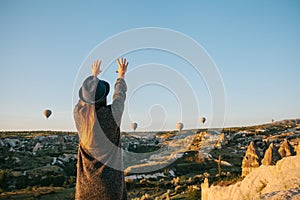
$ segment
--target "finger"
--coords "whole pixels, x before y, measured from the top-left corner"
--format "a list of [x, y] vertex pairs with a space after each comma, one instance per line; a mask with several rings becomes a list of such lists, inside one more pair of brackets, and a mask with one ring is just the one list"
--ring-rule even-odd
[[100, 62], [101, 61], [97, 60], [97, 66], [98, 70], [100, 67]]
[[122, 64], [126, 65], [126, 58], [124, 58], [124, 63]]
[[90, 68], [93, 69], [93, 64], [90, 64]]
[[99, 64], [99, 68], [101, 66], [102, 62], [102, 60], [100, 60]]
[[124, 63], [124, 58], [122, 56], [122, 66]]
[[120, 60], [118, 59], [115, 60], [117, 61], [119, 68], [121, 65]]

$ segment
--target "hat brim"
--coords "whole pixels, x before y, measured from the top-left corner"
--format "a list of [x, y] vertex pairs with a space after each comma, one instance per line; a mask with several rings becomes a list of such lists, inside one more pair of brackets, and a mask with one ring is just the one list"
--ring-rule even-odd
[[105, 88], [105, 93], [102, 98], [99, 99], [95, 101], [90, 101], [84, 98], [82, 92], [82, 86], [79, 90], [79, 96], [80, 100], [81, 100], [86, 103], [89, 104], [95, 104], [100, 102], [103, 101], [104, 97], [105, 99], [109, 93], [110, 89], [110, 86], [108, 82], [102, 80], [98, 80], [100, 81], [104, 84]]
[[99, 81], [102, 81], [105, 86], [106, 90], [104, 97], [105, 97], [109, 94], [110, 90], [110, 86], [108, 82], [101, 80]]

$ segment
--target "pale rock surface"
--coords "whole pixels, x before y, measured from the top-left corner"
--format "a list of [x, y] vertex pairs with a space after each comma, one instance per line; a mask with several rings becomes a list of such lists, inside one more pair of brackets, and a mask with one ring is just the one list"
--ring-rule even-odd
[[283, 199], [280, 197], [289, 197], [284, 199], [290, 199], [294, 200], [299, 199], [300, 193], [299, 194], [300, 182], [300, 155], [296, 156], [286, 157], [279, 161], [277, 163], [275, 166], [266, 166], [262, 165], [258, 168], [252, 171], [249, 175], [245, 177], [243, 181], [237, 183], [226, 187], [214, 186], [209, 187], [206, 179], [202, 185], [202, 200], [229, 200], [252, 199]]
[[300, 198], [300, 188], [293, 188], [295, 189], [291, 189], [282, 191], [276, 191], [262, 195], [261, 198], [261, 200], [288, 200], [286, 199], [293, 200], [299, 200]]
[[250, 145], [248, 147], [245, 155], [242, 162], [242, 176], [246, 176], [248, 174], [254, 169], [259, 167], [260, 163], [260, 159], [258, 155], [260, 155], [259, 154], [254, 145], [253, 141], [251, 141]]
[[295, 154], [293, 147], [290, 144], [287, 139], [284, 139], [284, 140], [280, 146], [280, 147], [278, 151], [279, 153], [282, 158], [285, 157], [296, 155]]
[[278, 149], [275, 147], [273, 143], [271, 143], [266, 151], [263, 159], [262, 160], [262, 164], [265, 165], [275, 165], [277, 161], [281, 159], [281, 157], [279, 153], [278, 154]]
[[36, 143], [35, 147], [33, 148], [33, 152], [37, 152], [37, 151], [41, 150], [42, 146], [41, 143], [37, 142], [39, 143]]
[[16, 147], [16, 145], [20, 143], [20, 140], [16, 139], [5, 138], [7, 139], [3, 140], [8, 144], [9, 144], [10, 147]]

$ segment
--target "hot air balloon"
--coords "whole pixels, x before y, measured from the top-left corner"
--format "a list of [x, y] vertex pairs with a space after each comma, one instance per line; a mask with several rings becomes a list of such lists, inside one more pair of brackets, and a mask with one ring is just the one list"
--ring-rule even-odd
[[200, 120], [201, 123], [204, 124], [206, 120], [206, 118], [205, 117], [201, 117]]
[[131, 128], [135, 131], [138, 125], [138, 124], [134, 122], [134, 123], [131, 124]]
[[184, 126], [183, 123], [179, 122], [177, 123], [176, 124], [176, 128], [179, 132], [180, 131], [182, 130]]
[[46, 109], [46, 111], [45, 109], [43, 113], [44, 115], [47, 119], [48, 119], [52, 113], [52, 111], [48, 109]]

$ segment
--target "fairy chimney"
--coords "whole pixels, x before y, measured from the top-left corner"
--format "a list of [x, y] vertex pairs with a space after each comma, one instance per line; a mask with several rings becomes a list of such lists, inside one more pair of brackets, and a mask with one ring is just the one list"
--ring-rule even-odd
[[298, 144], [295, 148], [296, 155], [300, 155], [300, 139], [298, 139]]
[[260, 159], [258, 155], [260, 155], [259, 154], [254, 145], [253, 141], [251, 141], [250, 145], [248, 147], [245, 155], [242, 162], [242, 176], [246, 176], [247, 175], [256, 168], [258, 168], [260, 164]]
[[262, 164], [267, 166], [270, 165], [275, 165], [277, 161], [281, 159], [281, 157], [279, 153], [278, 154], [278, 149], [275, 147], [273, 143], [271, 143], [266, 151], [263, 159], [262, 160]]
[[296, 155], [295, 154], [293, 147], [290, 144], [287, 139], [284, 139], [284, 140], [280, 146], [280, 147], [278, 151], [279, 153], [282, 158], [285, 157]]
[[201, 183], [201, 199], [203, 200], [207, 200], [208, 198], [209, 187], [209, 183], [207, 178], [205, 178], [203, 183]]

